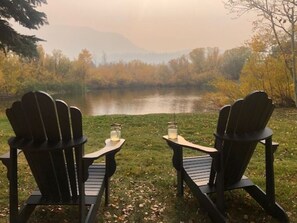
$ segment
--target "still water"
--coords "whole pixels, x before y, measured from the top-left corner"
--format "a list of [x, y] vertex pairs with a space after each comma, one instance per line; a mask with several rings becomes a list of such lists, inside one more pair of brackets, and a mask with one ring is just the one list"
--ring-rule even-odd
[[[90, 92], [83, 95], [72, 95], [68, 94], [58, 95], [54, 95], [54, 98], [63, 100], [69, 104], [69, 105], [76, 106], [82, 111], [84, 115], [98, 115], [121, 114], [135, 115], [139, 114], [162, 113], [188, 113], [200, 111], [205, 111], [209, 109], [208, 106], [202, 98], [205, 93], [200, 90], [192, 88], [188, 89], [187, 88], [181, 89], [172, 88], [170, 89], [122, 89], [102, 90], [94, 92]], [[9, 106], [9, 102], [6, 101], [5, 105]], [[4, 108], [4, 105], [0, 106]]]

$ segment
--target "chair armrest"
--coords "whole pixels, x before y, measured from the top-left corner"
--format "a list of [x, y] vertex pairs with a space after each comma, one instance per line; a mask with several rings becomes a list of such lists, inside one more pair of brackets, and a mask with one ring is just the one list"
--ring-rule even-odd
[[[7, 177], [9, 180], [9, 168], [10, 156], [10, 152], [6, 152], [6, 153], [0, 156], [0, 159], [5, 166], [6, 166], [7, 170]], [[17, 154], [18, 156], [21, 152], [21, 150], [17, 150]]]
[[210, 155], [212, 155], [218, 153], [218, 150], [214, 148], [210, 147], [208, 147], [192, 143], [183, 138], [182, 136], [178, 135], [177, 139], [172, 139], [168, 138], [168, 135], [163, 136], [163, 137], [167, 142], [167, 143], [172, 145], [188, 148], [199, 151], [206, 153]]
[[6, 152], [6, 153], [0, 156], [0, 160], [2, 161], [10, 159], [10, 152]]
[[95, 152], [88, 154], [87, 154], [83, 157], [84, 173], [85, 177], [84, 180], [86, 180], [88, 176], [88, 169], [91, 164], [97, 159], [101, 157], [105, 156], [106, 175], [107, 177], [111, 177], [114, 173], [116, 169], [115, 155], [121, 148], [125, 142], [125, 139], [121, 139], [118, 141], [111, 141], [110, 139], [106, 139], [105, 142], [105, 147]]
[[[11, 159], [10, 158], [10, 152], [6, 152], [6, 153], [0, 156], [0, 160], [2, 161]], [[21, 154], [21, 150], [17, 150], [17, 156], [20, 152]]]
[[[274, 154], [277, 149], [279, 145], [280, 144], [276, 142], [272, 142], [272, 150]], [[265, 140], [261, 140], [260, 143], [264, 145], [266, 145], [266, 141]]]
[[106, 139], [105, 142], [105, 147], [98, 150], [98, 151], [84, 155], [83, 159], [86, 160], [90, 159], [94, 160], [106, 155], [109, 153], [119, 150], [121, 148], [125, 141], [125, 139], [121, 139], [118, 141], [111, 141], [110, 139]]

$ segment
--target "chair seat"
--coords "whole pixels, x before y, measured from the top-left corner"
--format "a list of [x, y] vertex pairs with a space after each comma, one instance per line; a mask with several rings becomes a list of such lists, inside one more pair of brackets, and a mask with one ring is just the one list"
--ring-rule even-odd
[[209, 180], [211, 166], [212, 158], [208, 155], [204, 155], [206, 156], [185, 157], [184, 156], [183, 162], [183, 166], [186, 173], [195, 183], [198, 186], [203, 186], [208, 184]]
[[[104, 189], [104, 185], [105, 167], [105, 163], [95, 163], [89, 167], [89, 177], [87, 181], [85, 183], [85, 201], [86, 205], [89, 205], [94, 204], [99, 195], [103, 194]], [[72, 203], [67, 202], [63, 202], [59, 203], [43, 199], [39, 190], [35, 190], [32, 194], [27, 200], [27, 204], [37, 205], [45, 205], [70, 204]], [[79, 204], [78, 203], [78, 199], [74, 199], [72, 204]]]
[[100, 194], [100, 198], [104, 190], [105, 164], [106, 163], [102, 163], [98, 164], [94, 164], [89, 167], [89, 177], [85, 184], [85, 197], [86, 205], [95, 203], [96, 199], [98, 199], [98, 195]]
[[[184, 157], [183, 161], [183, 165], [186, 177], [186, 179], [191, 181], [198, 186], [199, 186], [202, 193], [212, 193], [216, 192], [216, 188], [215, 185], [211, 186], [208, 184], [209, 180], [211, 165], [212, 161], [212, 157], [208, 155], [203, 155], [205, 156], [185, 157]], [[235, 184], [229, 185], [225, 187], [225, 190], [230, 190], [234, 189], [247, 187], [252, 186], [255, 184], [245, 176], [243, 174], [243, 176], [240, 181], [236, 182]]]

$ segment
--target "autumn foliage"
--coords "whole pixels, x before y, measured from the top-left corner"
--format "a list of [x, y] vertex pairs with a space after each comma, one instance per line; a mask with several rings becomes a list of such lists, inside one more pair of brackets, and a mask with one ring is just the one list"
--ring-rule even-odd
[[239, 79], [235, 81], [233, 80], [227, 79], [221, 76], [212, 81], [212, 84], [218, 92], [209, 95], [210, 98], [214, 98], [217, 100], [213, 100], [218, 104], [221, 105], [234, 100], [239, 97], [242, 97], [252, 91], [257, 90], [263, 90], [268, 93], [276, 105], [283, 106], [294, 106], [294, 88], [292, 76], [285, 63], [284, 57], [273, 44], [271, 36], [267, 33], [255, 35], [248, 44], [251, 53], [243, 67]]
[[286, 66], [283, 56], [275, 46], [269, 33], [255, 35], [245, 47], [238, 47], [222, 52], [217, 48], [199, 48], [192, 50], [189, 54], [171, 60], [167, 63], [150, 64], [137, 60], [126, 62], [109, 63], [105, 61], [96, 65], [89, 50], [83, 49], [75, 60], [70, 60], [59, 50], [55, 50], [50, 54], [46, 54], [42, 47], [38, 47], [38, 57], [34, 59], [23, 58], [12, 53], [5, 55], [0, 53], [0, 96], [5, 97], [18, 95], [30, 90], [43, 90], [54, 93], [91, 91], [110, 88], [177, 87], [196, 87], [202, 89], [210, 89], [212, 93], [208, 94], [208, 100], [218, 105], [222, 105], [237, 98], [242, 97], [254, 90], [265, 90], [276, 104], [283, 106], [294, 106], [293, 93], [293, 81], [290, 73]]
[[[96, 90], [106, 88], [147, 87], [195, 86], [200, 87], [205, 87], [209, 81], [213, 79], [217, 74], [218, 70], [219, 58], [218, 49], [211, 50], [199, 49], [192, 51], [190, 55], [185, 55], [179, 58], [171, 60], [166, 64], [149, 64], [136, 60], [126, 63], [122, 62], [114, 63], [107, 63], [95, 64], [89, 50], [83, 49], [75, 60], [68, 59], [60, 50], [54, 50], [51, 55], [45, 53], [42, 47], [38, 47], [38, 52], [39, 56], [34, 59], [26, 59], [11, 53], [6, 56], [0, 53], [0, 96], [12, 96], [21, 94], [29, 90], [44, 90], [52, 92], [56, 92], [75, 91], [80, 92], [90, 90]], [[200, 54], [198, 58], [194, 56]]]

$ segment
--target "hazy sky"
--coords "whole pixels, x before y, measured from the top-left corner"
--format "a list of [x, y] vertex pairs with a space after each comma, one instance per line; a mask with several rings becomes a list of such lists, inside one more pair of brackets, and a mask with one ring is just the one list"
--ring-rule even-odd
[[99, 31], [108, 32], [114, 32], [122, 34], [139, 47], [149, 50], [159, 52], [172, 51], [184, 49], [191, 49], [199, 47], [219, 47], [222, 49], [227, 49], [240, 46], [252, 35], [251, 26], [252, 20], [246, 16], [239, 19], [233, 19], [234, 15], [229, 15], [221, 0], [107, 0], [62, 0], [60, 1], [48, 0], [48, 4], [41, 8], [47, 15], [50, 25], [61, 25], [84, 26], [90, 27]]

